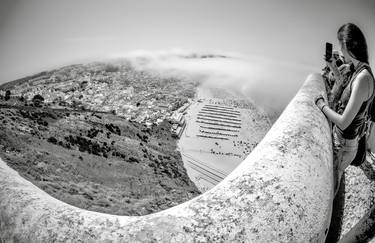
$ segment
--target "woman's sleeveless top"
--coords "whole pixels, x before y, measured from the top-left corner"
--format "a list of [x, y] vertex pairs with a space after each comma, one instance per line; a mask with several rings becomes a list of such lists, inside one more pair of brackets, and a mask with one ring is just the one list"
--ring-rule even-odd
[[[372, 101], [373, 98], [375, 93], [375, 87], [372, 89], [374, 89], [372, 94], [369, 99], [364, 102], [363, 103], [360, 108], [357, 114], [354, 118], [350, 125], [345, 129], [344, 130], [338, 129], [338, 132], [340, 132], [343, 138], [348, 139], [354, 139], [359, 133], [360, 129], [362, 125], [365, 121], [366, 109], [368, 108], [367, 104]], [[347, 86], [345, 88], [342, 94], [338, 104], [338, 114], [342, 114], [349, 100], [351, 94], [352, 88], [352, 84], [355, 79], [356, 76], [362, 71], [366, 69], [370, 69], [370, 67], [365, 63], [360, 63], [353, 74], [351, 79]]]

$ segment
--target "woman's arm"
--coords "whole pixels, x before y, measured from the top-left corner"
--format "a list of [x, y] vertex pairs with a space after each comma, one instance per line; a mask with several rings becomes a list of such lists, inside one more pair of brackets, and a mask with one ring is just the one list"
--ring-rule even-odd
[[363, 102], [367, 100], [369, 91], [369, 79], [367, 75], [360, 73], [355, 79], [352, 84], [352, 91], [348, 102], [346, 107], [344, 111], [341, 115], [337, 113], [330, 108], [326, 105], [322, 107], [322, 112], [326, 115], [328, 119], [334, 123], [342, 130], [346, 129], [350, 124], [353, 120], [358, 112]]
[[336, 82], [337, 83], [338, 83], [342, 82], [343, 78], [343, 76], [341, 72], [343, 67], [341, 67], [341, 69], [337, 67], [335, 62], [331, 61], [333, 62], [326, 61], [326, 64], [330, 69], [331, 70]]
[[337, 104], [340, 98], [345, 87], [345, 83], [347, 82], [348, 75], [347, 73], [350, 68], [350, 65], [348, 64], [342, 64], [338, 69], [339, 72], [341, 76], [336, 78], [334, 78], [334, 82], [333, 86], [331, 90], [329, 90], [328, 99], [329, 97], [329, 103], [330, 107], [333, 107], [336, 111], [337, 105]]

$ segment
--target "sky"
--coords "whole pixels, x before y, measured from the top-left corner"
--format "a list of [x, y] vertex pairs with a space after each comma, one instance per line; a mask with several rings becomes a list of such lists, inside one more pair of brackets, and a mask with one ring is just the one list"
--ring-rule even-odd
[[[375, 61], [375, 0], [335, 0], [331, 1], [319, 0], [310, 1], [296, 0], [255, 1], [247, 0], [127, 0], [120, 1], [110, 0], [105, 1], [91, 0], [0, 0], [0, 84], [9, 81], [49, 69], [75, 63], [80, 63], [123, 54], [139, 50], [152, 51], [179, 49], [197, 51], [222, 51], [247, 56], [260, 56], [281, 63], [293, 63], [310, 67], [311, 70], [318, 69], [323, 65], [323, 56], [326, 40], [337, 46], [336, 34], [339, 27], [344, 23], [353, 22], [361, 28], [367, 39], [372, 67]], [[268, 70], [272, 73], [272, 67]]]

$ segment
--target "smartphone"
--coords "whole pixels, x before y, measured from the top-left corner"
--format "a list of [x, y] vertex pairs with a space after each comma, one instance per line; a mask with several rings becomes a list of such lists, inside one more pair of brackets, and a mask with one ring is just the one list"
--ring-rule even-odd
[[330, 61], [332, 57], [332, 43], [326, 42], [326, 46], [325, 59], [326, 61]]

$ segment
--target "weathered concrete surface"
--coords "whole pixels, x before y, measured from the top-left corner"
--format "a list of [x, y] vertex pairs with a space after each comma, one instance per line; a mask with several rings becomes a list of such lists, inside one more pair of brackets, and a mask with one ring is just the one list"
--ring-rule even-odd
[[349, 166], [345, 172], [345, 193], [343, 201], [344, 206], [342, 209], [342, 225], [340, 242], [369, 242], [372, 238], [371, 242], [375, 242], [375, 166], [374, 162], [368, 154], [366, 161], [359, 167]]
[[23, 178], [0, 160], [0, 239], [4, 241], [25, 242], [150, 242], [158, 241], [175, 242], [323, 242], [329, 226], [333, 193], [332, 162], [332, 150], [329, 124], [323, 115], [313, 103], [313, 98], [325, 89], [320, 75], [311, 75], [263, 140], [243, 162], [226, 178], [214, 188], [194, 199], [169, 209], [151, 215], [132, 217], [111, 215], [83, 210], [66, 204], [51, 197]]

